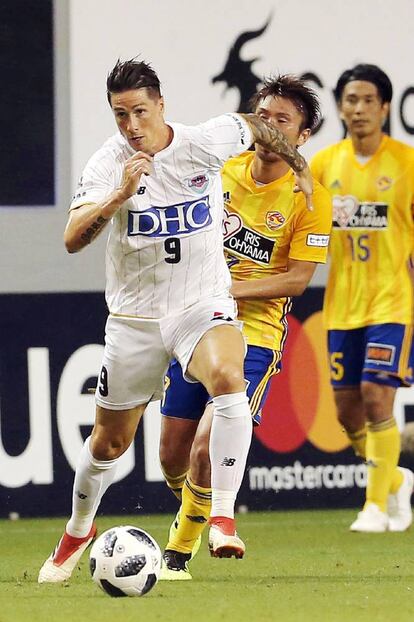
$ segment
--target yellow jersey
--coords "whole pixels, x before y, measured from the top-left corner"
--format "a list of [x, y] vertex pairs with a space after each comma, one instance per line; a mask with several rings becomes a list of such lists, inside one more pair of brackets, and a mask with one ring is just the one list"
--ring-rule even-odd
[[[314, 190], [314, 208], [312, 212], [307, 209], [304, 194], [292, 192], [296, 181], [291, 170], [282, 177], [268, 184], [258, 185], [251, 176], [251, 169], [254, 153], [247, 152], [226, 162], [222, 170], [222, 180], [225, 204], [225, 214], [223, 226], [225, 252], [233, 280], [247, 280], [264, 278], [286, 271], [289, 259], [322, 263], [326, 261], [332, 217], [331, 199], [328, 193], [316, 180]], [[248, 344], [282, 351], [287, 334], [287, 323], [286, 316], [291, 306], [290, 297], [277, 299], [255, 300], [241, 299], [237, 301], [239, 310], [238, 316], [244, 325], [243, 332]]]
[[374, 324], [389, 323], [411, 324], [413, 308], [413, 289], [408, 269], [409, 261], [414, 241], [414, 149], [409, 146], [384, 135], [376, 153], [365, 162], [360, 162], [356, 157], [351, 140], [347, 139], [319, 151], [311, 161], [312, 174], [331, 192], [333, 200], [333, 226], [330, 245], [331, 266], [324, 301], [324, 319], [328, 329], [352, 329]]

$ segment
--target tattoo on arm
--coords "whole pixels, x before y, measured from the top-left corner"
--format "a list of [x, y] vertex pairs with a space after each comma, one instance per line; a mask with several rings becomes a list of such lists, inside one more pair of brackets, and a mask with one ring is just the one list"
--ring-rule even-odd
[[242, 114], [241, 116], [246, 120], [250, 127], [253, 135], [254, 141], [261, 145], [267, 149], [280, 155], [291, 167], [295, 172], [299, 173], [307, 166], [307, 162], [299, 153], [296, 148], [289, 144], [287, 139], [280, 130], [255, 114]]
[[85, 244], [89, 244], [92, 240], [98, 233], [108, 221], [102, 216], [98, 216], [98, 217], [86, 230], [81, 236], [81, 238]]

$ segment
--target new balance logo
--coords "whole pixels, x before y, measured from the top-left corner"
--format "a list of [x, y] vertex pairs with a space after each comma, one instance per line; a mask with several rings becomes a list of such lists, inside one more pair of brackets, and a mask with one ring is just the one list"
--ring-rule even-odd
[[76, 494], [79, 498], [83, 500], [87, 498], [87, 495], [78, 490], [76, 490]]
[[226, 321], [228, 322], [233, 321], [233, 318], [229, 316], [225, 317], [223, 312], [214, 312], [214, 314], [212, 318], [211, 317], [211, 321], [220, 320]]
[[234, 466], [236, 459], [235, 458], [231, 458], [225, 457], [221, 463], [221, 466]]
[[204, 516], [196, 515], [186, 515], [186, 519], [187, 517], [190, 521], [198, 523], [203, 523], [207, 522], [207, 520]]

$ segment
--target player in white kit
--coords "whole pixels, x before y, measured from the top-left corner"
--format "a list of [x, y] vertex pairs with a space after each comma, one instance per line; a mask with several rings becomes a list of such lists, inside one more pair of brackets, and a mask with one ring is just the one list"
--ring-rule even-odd
[[279, 131], [255, 115], [226, 114], [194, 127], [166, 122], [158, 77], [148, 63], [133, 60], [116, 63], [107, 80], [108, 99], [120, 131], [89, 159], [72, 203], [64, 241], [69, 252], [77, 252], [91, 242], [111, 219], [112, 223], [106, 251], [106, 297], [109, 313], [106, 327], [104, 355], [96, 395], [96, 418], [91, 436], [86, 440], [77, 465], [73, 491], [72, 515], [57, 546], [40, 570], [38, 582], [60, 582], [69, 578], [81, 555], [97, 533], [94, 518], [102, 496], [113, 480], [117, 461], [132, 442], [140, 419], [148, 403], [162, 396], [164, 374], [172, 357], [179, 359], [187, 381], [201, 381], [213, 398], [214, 412], [210, 444], [212, 476], [212, 506], [210, 524], [210, 544], [213, 555], [220, 557], [243, 557], [245, 548], [235, 529], [234, 504], [242, 479], [251, 438], [252, 424], [243, 375], [244, 343], [236, 317], [236, 306], [229, 293], [230, 277], [223, 255], [222, 225], [223, 207], [220, 168], [227, 159], [246, 150], [252, 142], [258, 142], [270, 150], [281, 154], [296, 172], [298, 184], [311, 204], [312, 182], [306, 162]]

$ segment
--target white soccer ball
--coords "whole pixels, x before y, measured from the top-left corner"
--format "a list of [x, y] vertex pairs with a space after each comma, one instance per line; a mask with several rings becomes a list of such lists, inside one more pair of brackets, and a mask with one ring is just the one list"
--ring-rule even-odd
[[94, 543], [90, 552], [90, 570], [93, 579], [103, 591], [113, 597], [130, 596], [142, 596], [149, 592], [156, 584], [160, 574], [162, 554], [157, 543], [148, 533], [141, 529], [133, 526], [119, 526], [110, 529], [101, 534]]

